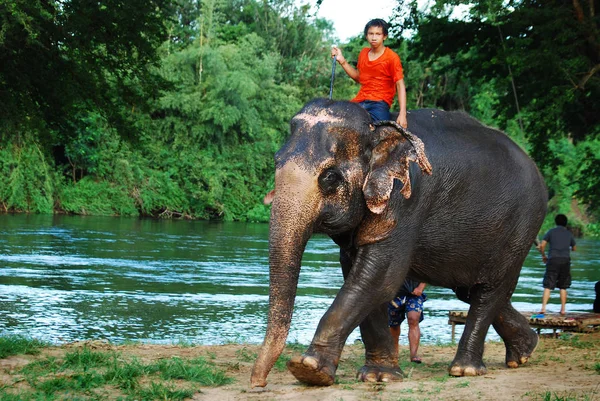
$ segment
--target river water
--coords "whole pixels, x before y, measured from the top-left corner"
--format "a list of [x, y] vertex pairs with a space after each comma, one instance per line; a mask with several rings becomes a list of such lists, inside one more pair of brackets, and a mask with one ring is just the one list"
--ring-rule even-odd
[[[25, 215], [0, 215], [0, 335], [21, 334], [57, 344], [85, 339], [107, 339], [112, 342], [136, 341], [167, 344], [178, 343], [217, 344], [232, 342], [261, 343], [265, 331], [268, 302], [268, 224], [226, 223], [99, 217]], [[306, 344], [310, 342], [320, 318], [332, 302], [343, 281], [338, 261], [338, 249], [328, 237], [316, 236], [311, 239], [304, 256], [293, 320], [288, 340]], [[594, 283], [600, 279], [600, 241], [580, 239], [573, 257], [572, 270], [573, 281], [567, 307], [569, 311], [591, 311], [594, 296]], [[447, 320], [449, 310], [466, 309], [467, 305], [457, 300], [451, 290], [428, 286], [425, 319], [421, 325], [424, 343], [445, 343], [450, 341], [451, 329]], [[544, 267], [537, 251], [533, 248], [525, 262], [512, 302], [519, 311], [539, 310]], [[556, 290], [547, 309], [557, 313], [560, 306]], [[351, 343], [361, 336], [356, 329], [347, 340]], [[404, 322], [402, 340], [406, 344], [406, 327]], [[491, 328], [487, 338], [498, 339]]]

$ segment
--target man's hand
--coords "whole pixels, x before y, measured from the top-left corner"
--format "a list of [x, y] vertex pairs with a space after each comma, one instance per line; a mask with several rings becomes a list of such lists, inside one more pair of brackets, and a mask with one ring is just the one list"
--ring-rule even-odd
[[400, 112], [396, 121], [400, 126], [406, 129], [408, 124], [406, 114], [404, 114]]
[[425, 288], [426, 284], [427, 283], [421, 283], [412, 291], [412, 295], [419, 296], [421, 296]]
[[346, 60], [343, 55], [341, 49], [340, 49], [334, 45], [331, 50], [331, 55], [332, 57], [336, 57], [337, 61], [340, 65], [344, 65], [346, 62]]

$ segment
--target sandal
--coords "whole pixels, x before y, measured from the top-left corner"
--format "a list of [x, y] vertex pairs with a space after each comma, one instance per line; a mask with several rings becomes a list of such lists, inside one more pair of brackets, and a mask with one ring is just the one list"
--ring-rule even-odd
[[411, 362], [418, 364], [422, 363], [422, 361], [420, 357], [413, 357], [412, 359], [411, 357]]

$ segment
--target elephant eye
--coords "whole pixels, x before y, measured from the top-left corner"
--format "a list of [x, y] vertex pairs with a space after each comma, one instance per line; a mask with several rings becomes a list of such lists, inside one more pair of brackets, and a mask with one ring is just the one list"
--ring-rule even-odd
[[342, 178], [340, 173], [334, 169], [331, 168], [326, 170], [320, 175], [319, 180], [319, 184], [322, 190], [328, 192], [335, 189], [341, 182]]

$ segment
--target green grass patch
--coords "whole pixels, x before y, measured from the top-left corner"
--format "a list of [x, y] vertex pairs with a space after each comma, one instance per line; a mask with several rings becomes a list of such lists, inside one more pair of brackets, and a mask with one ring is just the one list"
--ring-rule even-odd
[[83, 392], [99, 387], [105, 384], [104, 378], [99, 374], [95, 372], [87, 372], [85, 373], [78, 373], [68, 376], [60, 376], [42, 380], [34, 383], [30, 383], [32, 387], [47, 395], [51, 395], [69, 390]]
[[111, 363], [103, 376], [108, 383], [111, 383], [123, 390], [135, 390], [138, 386], [138, 379], [146, 373], [147, 370], [136, 358], [128, 362], [122, 361], [115, 355], [111, 361]]
[[251, 352], [247, 347], [243, 347], [235, 352], [236, 355], [240, 361], [245, 362], [254, 362], [258, 356], [256, 352]]
[[535, 401], [589, 401], [596, 400], [596, 396], [595, 392], [586, 393], [570, 392], [554, 392], [548, 391], [543, 393], [531, 394], [525, 394], [531, 396], [531, 399]]
[[[197, 386], [219, 386], [230, 383], [234, 380], [226, 376], [224, 370], [219, 369], [205, 358], [186, 359], [176, 358], [162, 359], [154, 363], [144, 364], [136, 358], [124, 358], [121, 353], [95, 351], [85, 347], [72, 351], [66, 352], [62, 358], [46, 357], [32, 362], [15, 372], [12, 383], [0, 386], [0, 401], [57, 400], [105, 400], [108, 394], [118, 400], [182, 400], [191, 398], [198, 390]], [[120, 396], [113, 393], [121, 390]]]
[[10, 335], [8, 336], [0, 337], [0, 360], [13, 355], [27, 354], [34, 355], [38, 354], [42, 348], [49, 346], [49, 344], [38, 340], [16, 335]]
[[32, 362], [23, 367], [23, 368], [18, 372], [27, 376], [35, 376], [58, 372], [61, 368], [62, 365], [59, 360], [53, 357], [46, 357], [46, 358]]
[[450, 377], [446, 374], [447, 375], [433, 377], [432, 380], [436, 381], [437, 382], [444, 383], [448, 381]]
[[105, 367], [109, 366], [116, 356], [112, 353], [101, 352], [93, 351], [86, 347], [75, 351], [66, 353], [63, 362], [63, 367], [69, 369], [79, 369], [77, 368], [87, 369], [95, 367]]
[[192, 389], [178, 389], [171, 385], [167, 385], [160, 383], [152, 383], [147, 387], [142, 388], [135, 393], [133, 399], [148, 400], [164, 400], [177, 401], [191, 398], [196, 391]]
[[148, 366], [149, 373], [158, 373], [163, 380], [172, 380], [176, 379], [185, 380], [201, 384], [207, 386], [218, 386], [231, 383], [232, 379], [227, 377], [224, 372], [216, 368], [210, 364], [203, 358], [198, 358], [190, 360], [185, 360], [178, 358], [173, 358], [169, 359], [164, 359]]
[[580, 335], [569, 333], [562, 333], [559, 338], [559, 340], [574, 348], [585, 349], [593, 349], [598, 347], [598, 343], [591, 341], [584, 341]]
[[282, 354], [283, 355], [280, 355], [276, 362], [275, 361], [274, 368], [275, 370], [281, 372], [287, 370], [287, 363], [291, 358], [290, 356]]

